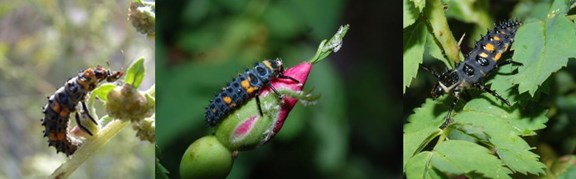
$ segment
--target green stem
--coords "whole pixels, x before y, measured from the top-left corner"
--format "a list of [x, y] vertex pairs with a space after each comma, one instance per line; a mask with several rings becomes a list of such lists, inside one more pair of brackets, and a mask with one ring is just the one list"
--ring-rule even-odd
[[111, 139], [130, 123], [129, 120], [114, 120], [108, 123], [104, 129], [100, 130], [100, 132], [94, 136], [92, 140], [88, 140], [65, 162], [58, 167], [48, 178], [57, 178], [61, 179], [63, 178], [67, 178], [83, 163], [91, 156], [95, 153]]
[[442, 131], [440, 136], [436, 144], [436, 146], [440, 145], [442, 142], [446, 140], [447, 136], [450, 132], [450, 128], [449, 126], [447, 127], [443, 130]]
[[445, 15], [443, 6], [441, 0], [427, 0], [424, 12], [425, 16], [428, 21], [429, 27], [434, 35], [435, 38], [439, 43], [446, 56], [451, 64], [452, 68], [454, 65], [454, 63], [459, 61], [459, 52], [458, 43], [452, 34], [450, 29]]

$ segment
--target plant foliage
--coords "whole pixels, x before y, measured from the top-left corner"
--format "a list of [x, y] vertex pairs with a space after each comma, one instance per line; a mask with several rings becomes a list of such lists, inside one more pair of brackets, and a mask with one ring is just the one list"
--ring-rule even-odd
[[[523, 64], [523, 66], [503, 67], [487, 78], [486, 83], [514, 105], [510, 107], [503, 104], [491, 95], [484, 93], [474, 95], [472, 100], [458, 104], [452, 116], [453, 122], [445, 128], [441, 127], [448, 109], [448, 104], [454, 97], [447, 95], [436, 100], [428, 99], [409, 116], [404, 128], [404, 141], [403, 168], [407, 178], [442, 178], [452, 175], [463, 175], [470, 177], [511, 178], [515, 174], [549, 176], [568, 175], [569, 168], [555, 175], [542, 161], [541, 157], [534, 152], [536, 148], [527, 143], [526, 136], [537, 136], [537, 130], [545, 129], [551, 113], [546, 106], [536, 102], [541, 96], [550, 94], [549, 77], [569, 64], [569, 59], [576, 58], [576, 51], [572, 49], [576, 44], [576, 26], [569, 12], [575, 3], [557, 0], [550, 4], [537, 6], [548, 6], [547, 11], [539, 11], [522, 14], [522, 9], [526, 4], [519, 4], [515, 13], [523, 19], [512, 46], [513, 54], [512, 59]], [[404, 52], [404, 71], [403, 88], [404, 94], [418, 74], [420, 64], [424, 62], [426, 57], [430, 56], [443, 62], [450, 69], [463, 58], [461, 52], [453, 53], [453, 47], [460, 48], [447, 24], [447, 17], [481, 26], [480, 34], [485, 34], [487, 27], [483, 24], [492, 24], [489, 15], [485, 1], [470, 3], [452, 1], [445, 4], [439, 0], [428, 1], [425, 6], [419, 1], [404, 0]], [[471, 40], [480, 39], [476, 34]]]

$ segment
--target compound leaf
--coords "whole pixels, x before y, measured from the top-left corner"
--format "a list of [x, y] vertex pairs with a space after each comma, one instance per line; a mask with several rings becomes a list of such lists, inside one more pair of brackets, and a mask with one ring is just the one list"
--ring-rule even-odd
[[423, 147], [429, 143], [432, 139], [439, 135], [441, 131], [438, 127], [444, 122], [443, 118], [446, 113], [447, 109], [440, 109], [444, 112], [441, 115], [435, 114], [435, 106], [439, 106], [437, 101], [431, 99], [427, 99], [423, 106], [414, 110], [414, 114], [410, 115], [408, 119], [409, 123], [405, 124], [404, 128], [403, 141], [403, 165], [405, 168], [409, 159], [419, 151]]
[[413, 78], [417, 75], [419, 64], [421, 64], [423, 60], [424, 49], [426, 42], [426, 37], [428, 33], [426, 29], [426, 25], [422, 21], [418, 21], [417, 23], [403, 30], [403, 39], [404, 43], [403, 48], [403, 72], [404, 70], [403, 79], [403, 94], [405, 90], [410, 84]]
[[572, 48], [576, 46], [576, 26], [565, 16], [568, 8], [565, 1], [556, 0], [552, 6], [546, 18], [542, 20], [538, 19], [531, 19], [526, 21], [524, 25], [520, 27], [515, 37], [516, 41], [512, 47], [515, 50], [513, 60], [523, 63], [523, 67], [519, 68], [519, 72], [510, 79], [513, 84], [519, 84], [518, 89], [519, 93], [529, 92], [530, 96], [534, 96], [539, 86], [554, 72], [567, 65], [568, 59], [576, 57], [576, 51]]
[[484, 93], [483, 98], [479, 98], [472, 100], [465, 105], [461, 112], [457, 113], [454, 117], [455, 122], [464, 125], [469, 125], [481, 128], [489, 137], [489, 141], [495, 149], [498, 155], [505, 164], [512, 170], [522, 173], [534, 173], [532, 174], [544, 173], [545, 165], [538, 161], [539, 156], [530, 151], [532, 148], [520, 136], [526, 136], [535, 135], [534, 130], [543, 129], [547, 121], [546, 110], [533, 110], [529, 113], [522, 111], [516, 106], [509, 109], [500, 107], [494, 104], [496, 99]]
[[403, 28], [405, 28], [411, 25], [415, 22], [419, 15], [421, 10], [419, 12], [414, 3], [409, 0], [403, 0]]
[[434, 154], [431, 158], [432, 165], [442, 171], [455, 174], [461, 174], [476, 173], [491, 178], [511, 178], [507, 175], [512, 172], [505, 167], [504, 167], [502, 162], [495, 156], [490, 154], [489, 150], [477, 144], [465, 141], [457, 140], [449, 140], [443, 142], [434, 148]]

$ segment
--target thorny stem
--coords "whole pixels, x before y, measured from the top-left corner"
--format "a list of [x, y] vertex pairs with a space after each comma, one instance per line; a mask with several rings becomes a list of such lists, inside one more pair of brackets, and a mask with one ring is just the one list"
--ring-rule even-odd
[[[117, 134], [124, 128], [130, 124], [130, 120], [113, 120], [105, 126], [102, 130], [94, 136], [92, 140], [88, 140], [68, 159], [55, 170], [48, 178], [67, 178], [83, 163], [103, 146], [112, 138]], [[108, 116], [104, 116], [103, 118], [108, 118]]]
[[426, 1], [426, 5], [424, 13], [428, 22], [427, 23], [436, 40], [438, 41], [447, 58], [449, 59], [449, 63], [454, 67], [454, 63], [459, 61], [459, 49], [456, 41], [448, 25], [442, 4], [441, 0], [430, 0]]

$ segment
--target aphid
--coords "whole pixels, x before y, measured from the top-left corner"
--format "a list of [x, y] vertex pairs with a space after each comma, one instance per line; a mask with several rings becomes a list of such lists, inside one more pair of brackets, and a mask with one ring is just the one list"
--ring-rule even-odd
[[521, 23], [512, 19], [504, 22], [499, 23], [494, 29], [490, 31], [477, 42], [475, 46], [465, 58], [465, 60], [456, 65], [456, 68], [447, 71], [441, 74], [435, 72], [424, 66], [423, 67], [426, 71], [431, 71], [438, 80], [438, 81], [433, 87], [431, 94], [434, 99], [445, 93], [449, 93], [455, 97], [450, 106], [448, 113], [445, 118], [448, 122], [451, 114], [459, 99], [463, 96], [464, 90], [470, 88], [476, 88], [489, 93], [497, 98], [501, 101], [510, 106], [510, 103], [488, 87], [483, 84], [483, 79], [493, 71], [499, 67], [509, 64], [517, 65], [521, 65], [521, 63], [508, 60], [500, 61], [502, 54], [508, 51], [514, 40], [514, 36]]
[[90, 135], [94, 135], [80, 122], [80, 117], [76, 107], [80, 104], [82, 108], [81, 112], [87, 116], [91, 121], [97, 124], [97, 121], [90, 115], [84, 100], [88, 93], [96, 88], [99, 83], [105, 80], [108, 82], [112, 82], [117, 80], [124, 74], [121, 71], [113, 72], [98, 65], [95, 69], [89, 68], [82, 71], [76, 76], [70, 79], [52, 95], [48, 99], [48, 104], [42, 108], [44, 116], [41, 120], [42, 124], [45, 128], [43, 136], [48, 138], [48, 145], [56, 148], [57, 152], [63, 152], [68, 156], [74, 153], [81, 143], [82, 142], [68, 135], [68, 130], [67, 128], [69, 121], [70, 114], [75, 112], [76, 123], [81, 129]]
[[289, 79], [295, 82], [299, 83], [299, 81], [291, 77], [283, 75], [284, 70], [281, 59], [276, 59], [274, 60], [270, 59], [255, 63], [254, 68], [248, 69], [243, 73], [236, 77], [222, 89], [220, 93], [216, 95], [214, 99], [210, 101], [210, 105], [206, 107], [205, 118], [209, 125], [214, 126], [222, 119], [229, 115], [232, 111], [241, 106], [254, 96], [256, 100], [261, 117], [262, 115], [262, 111], [258, 94], [265, 86], [269, 87], [278, 97], [282, 97], [274, 87], [270, 85], [271, 80], [275, 78], [280, 78]]

